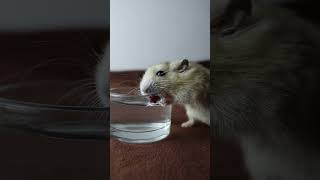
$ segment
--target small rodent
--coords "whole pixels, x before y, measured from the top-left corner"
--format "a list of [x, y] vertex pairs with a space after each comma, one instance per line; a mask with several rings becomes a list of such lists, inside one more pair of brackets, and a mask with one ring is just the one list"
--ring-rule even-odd
[[201, 65], [190, 61], [186, 59], [178, 60], [179, 61], [161, 63], [148, 68], [145, 72], [141, 81], [140, 82], [140, 91], [142, 95], [159, 95], [165, 98], [165, 104], [180, 104], [184, 105], [189, 120], [181, 124], [182, 127], [190, 127], [194, 125], [196, 120], [204, 123], [210, 125], [209, 95], [210, 73], [208, 69]]
[[[236, 138], [241, 146], [246, 167], [252, 180], [276, 179], [281, 180], [320, 180], [320, 135], [319, 131], [320, 123], [319, 109], [320, 105], [320, 64], [319, 60], [320, 38], [319, 27], [300, 17], [291, 10], [254, 0], [229, 0], [229, 5], [222, 1], [227, 7], [222, 11], [213, 11], [211, 27], [211, 82], [210, 86], [211, 114], [211, 126], [216, 136]], [[212, 2], [218, 4], [218, 0]], [[213, 7], [219, 8], [213, 3]]]

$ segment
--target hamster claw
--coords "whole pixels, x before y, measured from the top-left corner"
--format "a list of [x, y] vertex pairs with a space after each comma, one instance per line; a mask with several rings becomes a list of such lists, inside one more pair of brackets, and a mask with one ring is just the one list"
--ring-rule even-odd
[[195, 121], [193, 120], [189, 120], [181, 124], [181, 127], [185, 128], [190, 127], [192, 127], [195, 123]]

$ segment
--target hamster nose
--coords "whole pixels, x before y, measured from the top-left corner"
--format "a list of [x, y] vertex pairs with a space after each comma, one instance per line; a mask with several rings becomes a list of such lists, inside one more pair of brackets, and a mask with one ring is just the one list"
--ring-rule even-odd
[[141, 91], [142, 95], [145, 95], [151, 92], [151, 90], [150, 86], [146, 87], [141, 88]]
[[154, 89], [154, 84], [152, 80], [142, 80], [140, 84], [140, 90], [142, 95], [146, 95], [148, 94], [153, 93]]
[[150, 86], [146, 88], [145, 91], [147, 93], [151, 93], [152, 91], [152, 90], [151, 86]]

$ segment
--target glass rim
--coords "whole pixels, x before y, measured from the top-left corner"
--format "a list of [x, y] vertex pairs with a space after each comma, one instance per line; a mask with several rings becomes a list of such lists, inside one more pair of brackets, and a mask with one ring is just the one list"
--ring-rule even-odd
[[[14, 106], [25, 107], [29, 109], [32, 108], [32, 109], [41, 110], [49, 110], [54, 111], [52, 110], [69, 111], [105, 111], [110, 109], [109, 107], [105, 107], [101, 106], [102, 107], [96, 106], [81, 106], [63, 105], [59, 105], [44, 103], [31, 102], [20, 100], [16, 100], [4, 97], [0, 97], [0, 108], [7, 106], [7, 107]], [[2, 91], [23, 84], [41, 83], [44, 81], [38, 81], [40, 82], [20, 83], [22, 84], [18, 83], [7, 84], [5, 88], [0, 86], [0, 90]], [[55, 81], [51, 81], [49, 82], [54, 82], [58, 80], [53, 80]]]
[[0, 98], [0, 107], [9, 106], [17, 106], [31, 108], [39, 110], [52, 110], [71, 111], [104, 111], [109, 110], [109, 107], [103, 107], [85, 106], [77, 106], [59, 105], [49, 104], [41, 103], [37, 103], [22, 101], [9, 99], [1, 97]]
[[149, 99], [149, 95], [134, 94], [124, 93], [115, 92], [113, 91], [124, 89], [133, 88], [137, 88], [133, 86], [128, 86], [126, 87], [120, 87], [110, 88], [110, 102], [116, 102], [128, 105], [132, 105], [149, 106], [163, 106], [162, 104], [158, 102], [156, 103], [151, 103]]

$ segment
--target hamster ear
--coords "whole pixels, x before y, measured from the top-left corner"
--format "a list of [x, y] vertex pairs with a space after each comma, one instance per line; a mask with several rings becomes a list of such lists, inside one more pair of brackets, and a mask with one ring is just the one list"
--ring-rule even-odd
[[223, 36], [232, 34], [235, 32], [242, 26], [245, 19], [251, 16], [252, 10], [252, 6], [253, 0], [214, 0], [211, 4], [211, 33], [217, 34]]
[[189, 65], [189, 61], [187, 59], [183, 59], [178, 66], [176, 70], [180, 73], [181, 73], [188, 69]]

